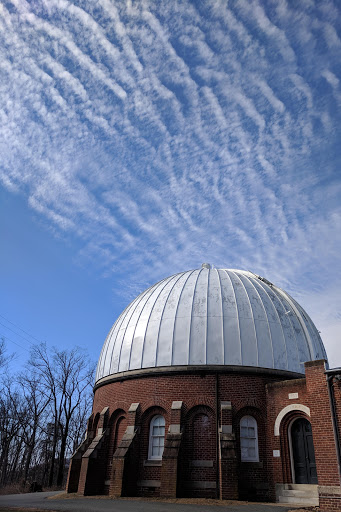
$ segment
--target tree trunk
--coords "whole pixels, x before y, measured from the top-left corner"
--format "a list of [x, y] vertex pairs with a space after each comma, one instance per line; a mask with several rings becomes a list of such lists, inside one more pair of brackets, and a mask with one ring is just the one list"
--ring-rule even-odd
[[68, 433], [69, 425], [69, 419], [66, 419], [65, 427], [63, 432], [62, 433], [61, 446], [59, 459], [59, 463], [57, 480], [57, 484], [58, 486], [62, 486], [63, 482], [64, 472], [64, 463], [66, 446]]
[[24, 470], [24, 476], [23, 480], [24, 486], [26, 483], [28, 478], [28, 474], [30, 466], [32, 456], [35, 445], [36, 429], [34, 429], [32, 434], [31, 441], [28, 447], [27, 457], [26, 458]]
[[49, 473], [48, 482], [48, 487], [52, 487], [54, 478], [54, 469], [55, 459], [57, 440], [57, 431], [56, 426], [54, 430], [53, 442], [51, 458]]
[[8, 459], [8, 455], [9, 443], [6, 443], [6, 444], [3, 450], [1, 465], [1, 472], [0, 470], [1, 477], [0, 482], [2, 485], [6, 485], [7, 481], [7, 477]]

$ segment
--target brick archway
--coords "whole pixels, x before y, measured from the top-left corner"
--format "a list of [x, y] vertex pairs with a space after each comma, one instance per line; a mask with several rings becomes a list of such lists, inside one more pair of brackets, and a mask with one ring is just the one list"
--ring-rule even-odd
[[180, 455], [180, 477], [179, 496], [191, 496], [194, 488], [199, 497], [215, 498], [217, 491], [216, 480], [217, 482], [217, 450], [216, 427], [216, 420], [214, 411], [211, 407], [201, 404], [193, 407], [188, 411], [184, 419], [184, 423], [183, 440]]
[[281, 450], [282, 458], [282, 466], [284, 483], [294, 483], [294, 477], [292, 469], [292, 450], [290, 445], [291, 441], [289, 432], [291, 424], [298, 418], [304, 418], [310, 421], [310, 417], [301, 410], [293, 409], [286, 414], [283, 418], [280, 425], [279, 433]]
[[274, 435], [279, 437], [280, 433], [280, 429], [281, 423], [284, 417], [287, 415], [292, 412], [296, 412], [298, 411], [309, 417], [310, 417], [310, 408], [302, 404], [296, 404], [291, 404], [283, 408], [278, 414], [275, 421], [274, 430]]

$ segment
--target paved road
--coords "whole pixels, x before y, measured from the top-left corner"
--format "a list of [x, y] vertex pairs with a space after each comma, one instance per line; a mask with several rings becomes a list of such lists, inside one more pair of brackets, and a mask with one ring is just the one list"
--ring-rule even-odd
[[43, 492], [37, 493], [23, 494], [0, 496], [0, 512], [7, 507], [24, 507], [55, 511], [72, 512], [286, 512], [294, 507], [281, 506], [274, 504], [254, 504], [240, 505], [236, 504], [216, 507], [210, 505], [188, 504], [170, 503], [133, 500], [120, 500], [98, 499], [85, 498], [63, 499], [59, 499], [47, 500], [48, 497], [58, 494], [57, 492]]

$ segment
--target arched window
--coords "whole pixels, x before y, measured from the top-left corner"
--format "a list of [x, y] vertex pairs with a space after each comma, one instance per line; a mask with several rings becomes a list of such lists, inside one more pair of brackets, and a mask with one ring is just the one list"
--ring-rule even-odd
[[257, 423], [255, 419], [251, 416], [244, 416], [240, 422], [240, 439], [241, 457], [241, 461], [250, 462], [259, 462], [258, 445], [258, 440]]
[[164, 416], [158, 415], [153, 417], [150, 423], [149, 446], [148, 459], [153, 460], [162, 459], [163, 449], [164, 451], [165, 426], [165, 421]]

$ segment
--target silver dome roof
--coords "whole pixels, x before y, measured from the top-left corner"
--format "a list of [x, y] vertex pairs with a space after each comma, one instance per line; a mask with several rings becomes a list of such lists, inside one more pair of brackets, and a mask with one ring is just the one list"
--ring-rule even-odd
[[127, 306], [110, 330], [103, 347], [97, 367], [96, 382], [105, 377], [118, 373], [137, 369], [186, 365], [234, 365], [260, 367], [304, 373], [304, 362], [323, 358], [327, 359], [325, 350], [317, 329], [303, 308], [288, 294], [265, 279], [248, 271], [225, 269], [212, 269], [205, 263], [202, 268], [177, 274], [164, 279], [142, 293]]

